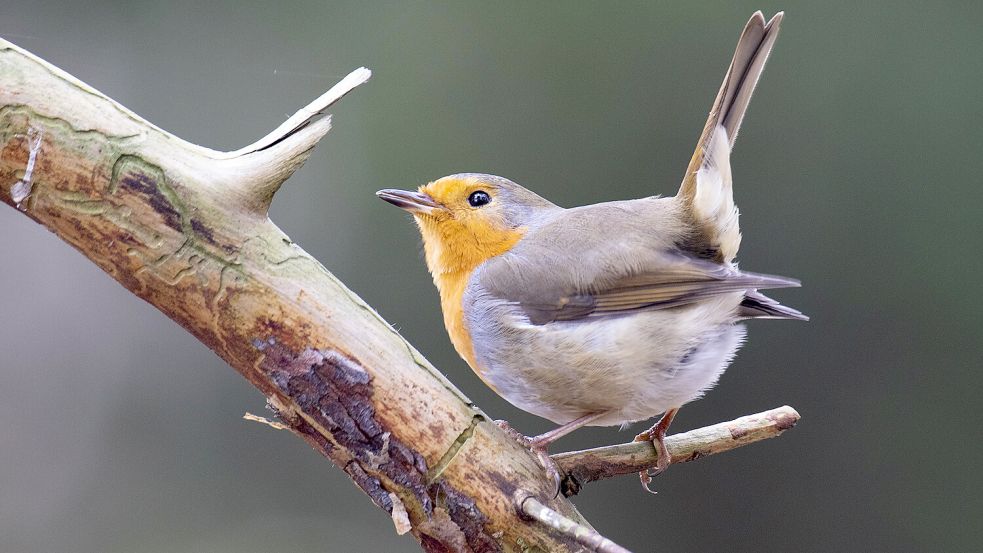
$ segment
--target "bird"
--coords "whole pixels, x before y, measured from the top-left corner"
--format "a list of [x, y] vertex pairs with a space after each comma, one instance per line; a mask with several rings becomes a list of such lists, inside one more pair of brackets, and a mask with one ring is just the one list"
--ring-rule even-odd
[[415, 190], [383, 189], [376, 196], [412, 214], [421, 234], [426, 264], [438, 290], [444, 323], [454, 348], [485, 384], [516, 407], [560, 425], [540, 436], [524, 437], [504, 422], [502, 426], [533, 451], [557, 485], [560, 473], [548, 454], [549, 444], [583, 426], [624, 426], [663, 415], [657, 422], [634, 440], [651, 442], [658, 452], [657, 465], [639, 475], [644, 488], [671, 463], [664, 436], [680, 407], [700, 397], [715, 385], [745, 339], [745, 319], [809, 320], [807, 316], [762, 294], [759, 290], [801, 286], [797, 279], [742, 271], [734, 261], [741, 241], [738, 210], [733, 199], [730, 155], [753, 91], [778, 35], [783, 12], [766, 21], [759, 10], [747, 22], [677, 194], [563, 208], [505, 177], [476, 173], [458, 173], [429, 182]]

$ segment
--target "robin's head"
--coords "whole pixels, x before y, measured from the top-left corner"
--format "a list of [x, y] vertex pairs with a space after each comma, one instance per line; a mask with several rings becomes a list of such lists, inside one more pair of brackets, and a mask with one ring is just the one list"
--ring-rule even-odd
[[466, 173], [447, 176], [420, 187], [417, 192], [389, 189], [378, 191], [377, 196], [413, 214], [422, 234], [429, 268], [435, 274], [472, 270], [486, 260], [507, 251], [519, 241], [528, 227], [549, 211], [557, 209], [555, 205], [508, 179], [491, 175]]

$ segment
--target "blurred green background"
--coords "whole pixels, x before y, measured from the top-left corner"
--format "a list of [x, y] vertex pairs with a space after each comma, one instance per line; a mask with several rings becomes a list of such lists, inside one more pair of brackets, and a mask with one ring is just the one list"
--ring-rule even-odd
[[[672, 428], [677, 432], [789, 403], [802, 413], [802, 422], [782, 438], [674, 468], [656, 481], [654, 498], [632, 476], [591, 485], [575, 502], [601, 532], [635, 551], [979, 551], [983, 449], [977, 419], [980, 403], [981, 154], [983, 150], [983, 4], [976, 2], [721, 2], [717, 3], [124, 2], [4, 2], [0, 9], [0, 35], [84, 80], [151, 121], [185, 139], [219, 149], [235, 149], [255, 140], [357, 66], [370, 66], [375, 77], [335, 107], [334, 129], [276, 198], [271, 217], [291, 236], [379, 311], [487, 412], [532, 435], [550, 424], [518, 411], [485, 388], [450, 347], [410, 218], [372, 196], [379, 187], [411, 187], [453, 172], [478, 171], [507, 176], [566, 206], [675, 191], [744, 22], [755, 9], [788, 14], [734, 153], [735, 194], [742, 213], [742, 268], [799, 277], [805, 286], [776, 295], [814, 317], [810, 323], [761, 321], [750, 324], [749, 341], [715, 390], [683, 410]], [[0, 553], [417, 551], [412, 538], [395, 536], [391, 522], [338, 470], [293, 436], [241, 420], [243, 411], [264, 412], [262, 397], [206, 348], [43, 229], [9, 208], [0, 210]], [[587, 429], [562, 440], [557, 451], [629, 440], [643, 426], [628, 430]]]

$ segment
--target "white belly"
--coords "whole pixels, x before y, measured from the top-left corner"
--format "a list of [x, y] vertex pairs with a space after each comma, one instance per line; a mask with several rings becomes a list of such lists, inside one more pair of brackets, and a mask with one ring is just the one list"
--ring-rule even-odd
[[734, 294], [676, 309], [638, 312], [632, 315], [533, 325], [506, 304], [489, 305], [474, 312], [485, 315], [479, 320], [469, 320], [468, 325], [474, 341], [477, 362], [484, 370], [484, 375], [503, 397], [521, 409], [561, 424], [587, 414], [605, 412], [610, 413], [591, 424], [599, 426], [617, 425], [651, 418], [671, 408], [678, 407], [699, 397], [717, 382], [744, 338], [744, 326], [734, 324], [734, 314], [743, 294]]

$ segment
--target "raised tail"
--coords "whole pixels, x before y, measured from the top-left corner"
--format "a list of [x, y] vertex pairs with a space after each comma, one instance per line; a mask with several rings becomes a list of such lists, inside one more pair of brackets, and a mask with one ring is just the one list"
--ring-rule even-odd
[[730, 263], [736, 254], [740, 243], [738, 216], [732, 193], [729, 156], [755, 87], [778, 35], [783, 13], [779, 11], [767, 24], [759, 10], [750, 18], [740, 38], [732, 61], [711, 109], [706, 123], [688, 167], [677, 196], [689, 206], [698, 224], [704, 228], [712, 245], [720, 252], [720, 262]]

